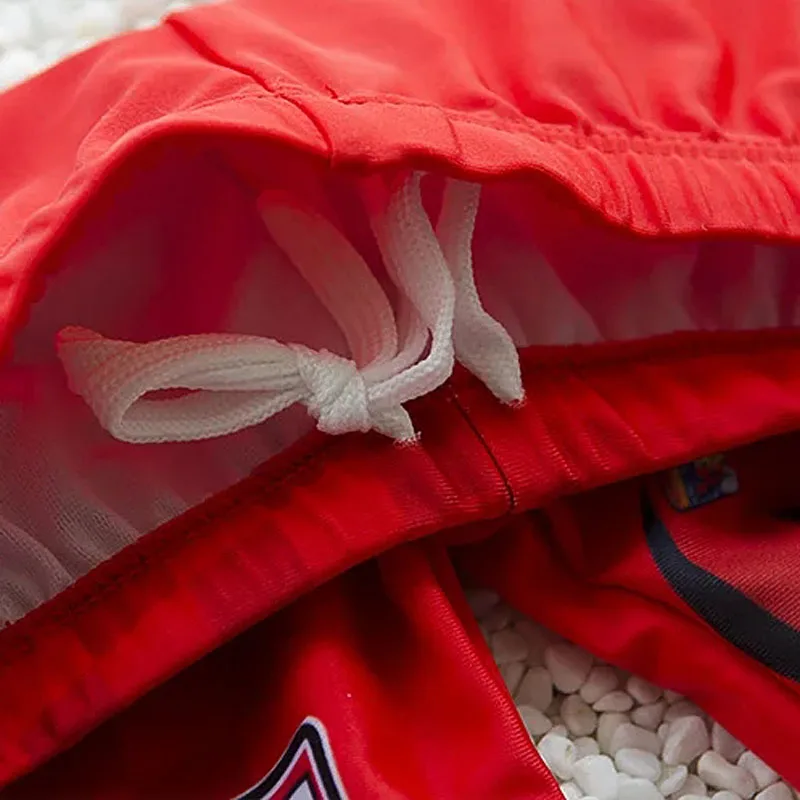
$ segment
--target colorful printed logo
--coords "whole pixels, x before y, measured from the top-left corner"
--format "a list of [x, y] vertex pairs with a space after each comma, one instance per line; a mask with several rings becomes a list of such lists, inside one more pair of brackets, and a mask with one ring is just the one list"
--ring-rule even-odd
[[694, 509], [738, 492], [739, 487], [738, 478], [734, 470], [726, 464], [724, 455], [715, 455], [696, 460], [673, 469], [668, 473], [666, 492], [670, 503], [678, 512]]

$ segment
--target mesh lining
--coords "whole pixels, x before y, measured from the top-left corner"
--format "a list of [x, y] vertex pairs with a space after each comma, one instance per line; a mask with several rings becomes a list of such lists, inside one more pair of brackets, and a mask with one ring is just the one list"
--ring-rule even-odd
[[[83, 324], [108, 336], [144, 340], [184, 333], [227, 331], [258, 334], [346, 354], [341, 332], [265, 231], [253, 195], [226, 172], [187, 155], [172, 154], [160, 169], [143, 172], [76, 236], [18, 342], [14, 359], [0, 375], [0, 442], [4, 456], [0, 495], [0, 620], [16, 620], [136, 538], [238, 480], [292, 442], [313, 425], [300, 409], [291, 409], [265, 425], [218, 440], [183, 444], [129, 445], [114, 441], [102, 431], [82, 401], [69, 392], [52, 347], [57, 330], [67, 324]], [[495, 184], [485, 188], [474, 246], [477, 285], [488, 311], [509, 331], [519, 346], [581, 343], [643, 337], [674, 330], [713, 330], [790, 325], [796, 321], [796, 287], [789, 275], [795, 249], [739, 243], [657, 242], [625, 235], [564, 204], [550, 206], [535, 190]], [[353, 184], [329, 176], [326, 191], [336, 209], [336, 197], [352, 197]], [[373, 241], [353, 240], [380, 277]], [[442, 182], [431, 178], [426, 184], [426, 203], [436, 204]]]

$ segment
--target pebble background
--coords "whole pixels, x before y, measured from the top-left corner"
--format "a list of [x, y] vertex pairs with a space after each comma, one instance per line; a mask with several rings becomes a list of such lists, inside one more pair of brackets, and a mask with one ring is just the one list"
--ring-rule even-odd
[[0, 0], [0, 91], [42, 70], [68, 55], [123, 31], [137, 29], [154, 25], [166, 13], [199, 4], [202, 0], [93, 0]]
[[[478, 591], [470, 594], [470, 601], [522, 719], [543, 758], [558, 779], [567, 800], [695, 800], [702, 797], [723, 800], [800, 800], [800, 795], [782, 782], [774, 771], [687, 700], [594, 659], [591, 655], [516, 614], [490, 592]], [[154, 25], [165, 14], [206, 0], [4, 0], [0, 0], [0, 91], [77, 51], [120, 32]]]
[[519, 713], [542, 758], [559, 781], [564, 797], [570, 800], [696, 800], [702, 798], [726, 800], [798, 800], [800, 794], [781, 780], [778, 774], [688, 700], [593, 658], [589, 653], [560, 638], [501, 603], [494, 593], [480, 590], [468, 593], [468, 598]]

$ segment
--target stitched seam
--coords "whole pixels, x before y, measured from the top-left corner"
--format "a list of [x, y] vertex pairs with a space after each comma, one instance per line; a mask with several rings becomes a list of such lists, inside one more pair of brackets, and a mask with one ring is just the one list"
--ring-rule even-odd
[[616, 130], [593, 131], [577, 126], [573, 127], [537, 121], [521, 115], [515, 120], [487, 119], [479, 116], [483, 111], [467, 112], [405, 97], [388, 94], [378, 96], [362, 95], [339, 96], [312, 92], [304, 87], [279, 79], [270, 87], [263, 87], [269, 92], [284, 99], [289, 94], [335, 102], [344, 106], [369, 104], [412, 107], [430, 110], [459, 121], [476, 126], [511, 133], [525, 133], [546, 143], [562, 143], [578, 149], [591, 149], [610, 154], [622, 154], [632, 151], [652, 156], [675, 155], [688, 158], [709, 158], [719, 160], [743, 160], [756, 163], [771, 159], [780, 162], [793, 162], [800, 159], [800, 147], [741, 136], [713, 141], [700, 134], [680, 132], [638, 132], [634, 134]]
[[450, 383], [447, 387], [447, 393], [451, 401], [474, 435], [478, 443], [486, 453], [503, 483], [508, 502], [507, 514], [513, 513], [517, 505], [517, 501], [513, 486], [500, 461], [493, 451], [488, 441], [465, 407], [461, 402], [454, 386]]
[[[205, 535], [218, 523], [237, 510], [248, 506], [258, 499], [266, 500], [279, 489], [285, 489], [301, 477], [312, 466], [316, 468], [331, 456], [340, 439], [331, 439], [309, 452], [302, 455], [279, 476], [266, 478], [262, 476], [246, 479], [238, 486], [228, 490], [229, 495], [213, 497], [207, 503], [193, 508], [145, 536], [156, 536], [160, 530], [176, 529], [171, 536], [165, 536], [145, 554], [135, 554], [135, 564], [125, 561], [116, 572], [97, 581], [76, 599], [65, 602], [57, 595], [53, 598], [54, 608], [48, 611], [44, 606], [41, 612], [33, 611], [35, 619], [20, 618], [19, 624], [24, 625], [24, 632], [16, 633], [14, 629], [17, 623], [13, 623], [0, 633], [0, 638], [8, 636], [8, 641], [2, 643], [3, 651], [0, 655], [0, 665], [7, 667], [36, 649], [36, 633], [48, 625], [66, 625], [86, 612], [109, 595], [121, 590], [129, 583], [152, 568], [156, 560], [160, 566], [173, 561], [186, 543]], [[211, 509], [204, 512], [204, 505], [210, 505]], [[72, 587], [68, 587], [65, 592], [69, 593]], [[91, 571], [84, 577], [91, 577]]]

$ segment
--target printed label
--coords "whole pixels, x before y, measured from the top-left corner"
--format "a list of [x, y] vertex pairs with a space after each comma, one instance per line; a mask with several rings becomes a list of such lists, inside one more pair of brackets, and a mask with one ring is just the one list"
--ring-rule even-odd
[[716, 455], [702, 458], [670, 470], [667, 476], [667, 496], [671, 505], [677, 510], [684, 511], [697, 508], [738, 492], [739, 487], [738, 478], [734, 470], [726, 463], [724, 455]]
[[347, 800], [338, 772], [325, 728], [320, 721], [308, 716], [297, 730], [289, 745], [273, 769], [257, 784], [232, 800]]

